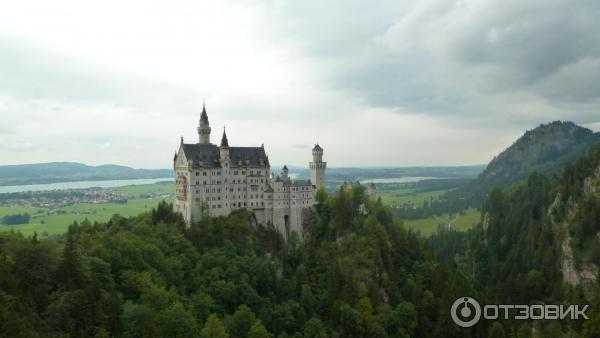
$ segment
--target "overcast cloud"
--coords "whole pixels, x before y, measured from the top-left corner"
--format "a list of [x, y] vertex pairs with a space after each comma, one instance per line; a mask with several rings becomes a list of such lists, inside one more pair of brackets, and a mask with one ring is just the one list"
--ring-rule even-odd
[[0, 164], [54, 161], [78, 161], [92, 164], [115, 163], [141, 167], [168, 167], [182, 135], [187, 142], [197, 142], [196, 125], [205, 99], [213, 132], [212, 141], [217, 143], [225, 124], [231, 145], [265, 145], [272, 163], [303, 165], [310, 160], [310, 146], [319, 141], [331, 166], [484, 164], [526, 130], [553, 120], [570, 120], [598, 131], [600, 116], [597, 108], [600, 101], [600, 2], [591, 0], [421, 1], [290, 1], [286, 2], [110, 1], [95, 4], [63, 0], [49, 2], [21, 1], [5, 5], [0, 15]]

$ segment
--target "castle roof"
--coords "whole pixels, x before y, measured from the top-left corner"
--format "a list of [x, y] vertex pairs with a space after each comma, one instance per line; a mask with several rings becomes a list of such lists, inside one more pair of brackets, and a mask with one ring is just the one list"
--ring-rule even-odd
[[318, 145], [320, 144], [316, 144], [314, 148], [312, 149], [315, 150], [324, 150]]
[[204, 123], [208, 124], [209, 123], [208, 118], [205, 107], [205, 104], [203, 104], [203, 108], [200, 119], [201, 122]]
[[225, 129], [224, 129], [222, 138], [220, 147], [229, 147], [228, 140], [227, 138]]
[[278, 177], [277, 177], [275, 181], [278, 182], [282, 181], [284, 187], [288, 187], [293, 186], [293, 187], [310, 186], [312, 185], [310, 181], [308, 180], [292, 180], [294, 181], [287, 179], [288, 180], [283, 180]]
[[312, 185], [310, 181], [311, 180], [295, 180], [293, 181], [292, 182], [292, 186], [310, 186]]
[[[213, 144], [183, 144], [182, 146], [186, 159], [193, 162], [193, 166], [199, 166], [200, 164], [204, 167], [221, 167], [220, 156], [220, 151], [219, 147]], [[230, 167], [266, 167], [269, 163], [268, 158], [263, 147], [229, 147]]]

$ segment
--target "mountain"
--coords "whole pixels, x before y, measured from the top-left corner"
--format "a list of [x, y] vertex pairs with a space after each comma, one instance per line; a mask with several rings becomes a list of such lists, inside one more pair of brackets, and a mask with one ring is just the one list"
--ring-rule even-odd
[[541, 173], [548, 176], [559, 171], [566, 162], [573, 162], [584, 154], [591, 144], [600, 142], [600, 133], [595, 133], [589, 129], [577, 125], [572, 122], [555, 121], [548, 124], [542, 124], [538, 127], [528, 131], [509, 147], [492, 160], [478, 178], [477, 185], [487, 190], [495, 186], [507, 186], [514, 182], [524, 180], [534, 171]]
[[146, 178], [154, 178], [173, 177], [173, 172], [169, 169], [136, 169], [125, 166], [114, 165], [110, 164], [95, 166], [89, 166], [81, 163], [69, 162], [53, 162], [48, 163], [13, 165], [0, 166], [0, 186], [13, 185], [38, 184], [59, 182], [101, 180], [133, 179]]
[[531, 173], [536, 172], [548, 177], [559, 172], [563, 167], [565, 163], [573, 163], [587, 152], [591, 145], [600, 143], [600, 133], [595, 133], [591, 130], [577, 125], [572, 122], [555, 121], [547, 124], [542, 124], [532, 130], [527, 131], [509, 147], [493, 159], [479, 176], [471, 183], [459, 188], [447, 192], [438, 199], [429, 203], [425, 207], [415, 208], [411, 205], [394, 210], [399, 217], [406, 219], [422, 218], [441, 213], [461, 211], [470, 207], [481, 207], [488, 193], [495, 187], [506, 187], [514, 183], [525, 181]]
[[[489, 304], [590, 304], [589, 320], [579, 322], [551, 321], [536, 323], [535, 328], [540, 337], [600, 337], [600, 280], [600, 143], [589, 147], [587, 154], [568, 164], [549, 178], [535, 171], [525, 180], [505, 188], [494, 188], [489, 194], [482, 207], [482, 222], [466, 233], [443, 229], [437, 234], [428, 239], [428, 245], [436, 257], [456, 266], [461, 272], [470, 277], [480, 290], [480, 299]], [[518, 329], [507, 322], [507, 331]], [[525, 326], [524, 331], [532, 332], [532, 328]]]

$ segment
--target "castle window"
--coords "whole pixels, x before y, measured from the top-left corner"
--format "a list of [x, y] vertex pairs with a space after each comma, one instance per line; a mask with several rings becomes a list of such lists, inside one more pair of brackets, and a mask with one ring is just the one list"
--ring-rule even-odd
[[206, 176], [207, 174], [207, 172], [203, 172], [203, 176]]
[[195, 176], [199, 176], [199, 172], [194, 173], [197, 175]]

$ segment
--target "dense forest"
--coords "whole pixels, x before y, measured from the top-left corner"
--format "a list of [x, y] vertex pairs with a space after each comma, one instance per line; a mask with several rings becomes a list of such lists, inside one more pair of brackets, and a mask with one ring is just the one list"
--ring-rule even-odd
[[528, 323], [504, 323], [503, 328], [508, 332], [519, 331], [527, 337], [531, 336], [532, 327], [544, 337], [570, 337], [575, 336], [600, 337], [600, 285], [598, 276], [590, 283], [571, 284], [563, 282], [563, 262], [566, 258], [564, 246], [570, 246], [575, 254], [575, 265], [581, 269], [585, 264], [600, 267], [600, 247], [597, 235], [600, 231], [600, 198], [590, 183], [600, 170], [600, 145], [591, 146], [588, 156], [583, 156], [574, 164], [566, 164], [562, 172], [550, 178], [535, 172], [531, 174], [526, 182], [503, 189], [497, 188], [492, 190], [482, 210], [482, 223], [466, 233], [462, 233], [443, 229], [427, 240], [428, 246], [437, 258], [453, 265], [474, 281], [486, 302], [500, 304], [590, 304], [590, 321], [555, 321]]
[[172, 212], [171, 204], [163, 202], [150, 212], [131, 218], [115, 216], [108, 222], [73, 224], [61, 240], [40, 240], [35, 236], [26, 239], [18, 233], [0, 233], [0, 337], [394, 337], [449, 337], [482, 336], [485, 324], [469, 330], [459, 328], [450, 321], [448, 310], [455, 299], [465, 294], [475, 295], [467, 280], [444, 263], [434, 260], [415, 235], [408, 232], [380, 202], [368, 199], [361, 186], [329, 196], [323, 190], [319, 192], [315, 215], [306, 239], [293, 238], [285, 245], [280, 234], [272, 228], [254, 224], [252, 214], [243, 211], [234, 213], [227, 217], [205, 218], [186, 228], [181, 218]]

